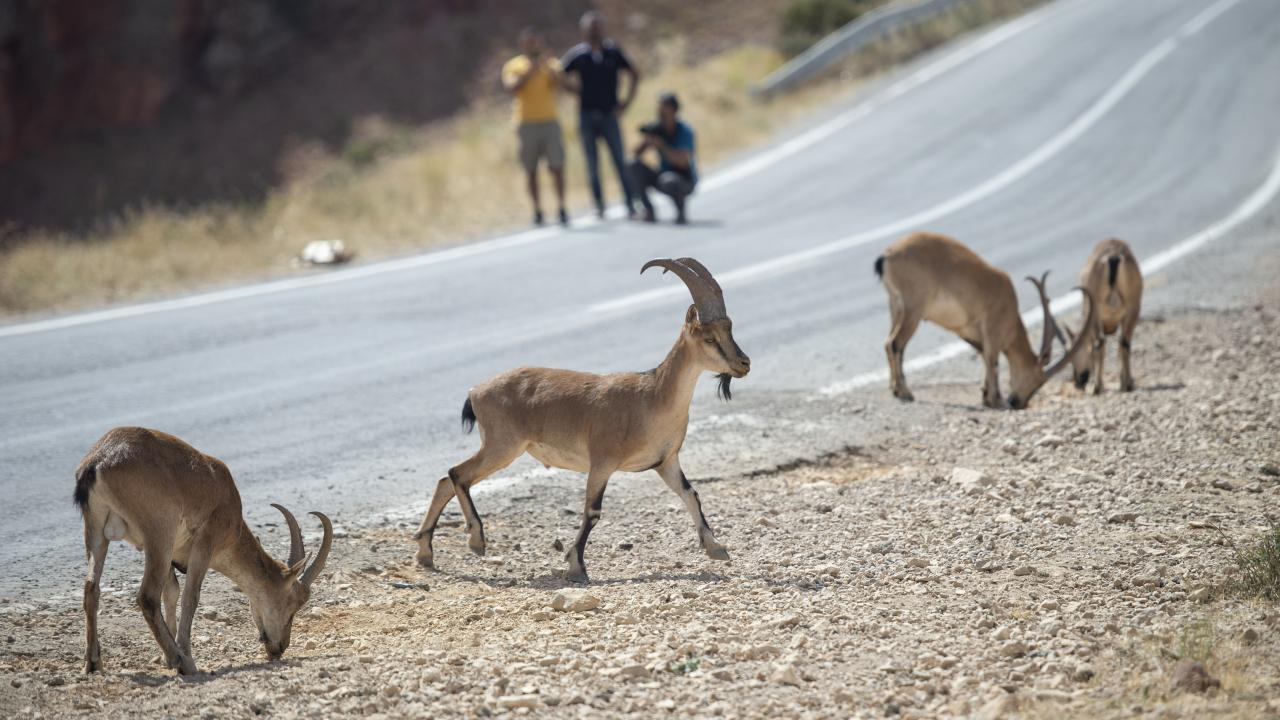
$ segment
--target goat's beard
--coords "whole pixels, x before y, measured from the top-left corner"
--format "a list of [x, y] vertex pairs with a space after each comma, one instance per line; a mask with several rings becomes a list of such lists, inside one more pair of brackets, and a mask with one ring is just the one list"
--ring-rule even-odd
[[727, 373], [722, 373], [717, 376], [719, 381], [719, 385], [717, 389], [717, 394], [722, 400], [727, 401], [731, 400], [731, 391], [730, 384], [733, 377]]

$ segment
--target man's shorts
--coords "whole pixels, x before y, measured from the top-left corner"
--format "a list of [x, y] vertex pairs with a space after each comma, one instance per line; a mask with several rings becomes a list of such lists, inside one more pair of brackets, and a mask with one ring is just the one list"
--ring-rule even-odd
[[535, 171], [540, 159], [545, 158], [550, 169], [561, 169], [564, 165], [565, 154], [560, 126], [557, 120], [519, 124], [517, 130], [519, 145], [519, 160], [528, 172]]

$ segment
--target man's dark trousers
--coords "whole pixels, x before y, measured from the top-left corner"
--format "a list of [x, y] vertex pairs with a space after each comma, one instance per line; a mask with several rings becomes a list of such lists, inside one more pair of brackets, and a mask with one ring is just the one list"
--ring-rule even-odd
[[690, 179], [679, 173], [669, 170], [662, 173], [638, 159], [632, 162], [630, 169], [636, 193], [648, 214], [654, 211], [648, 195], [650, 188], [655, 189], [671, 198], [676, 206], [679, 216], [683, 219], [685, 212], [685, 199], [692, 193], [694, 186]]
[[590, 185], [597, 209], [602, 211], [604, 207], [603, 194], [598, 165], [598, 151], [597, 144], [600, 139], [604, 140], [609, 151], [623, 189], [628, 214], [632, 214], [635, 197], [632, 180], [626, 170], [621, 133], [616, 115], [612, 112], [585, 110], [580, 113], [580, 133], [587, 165]]

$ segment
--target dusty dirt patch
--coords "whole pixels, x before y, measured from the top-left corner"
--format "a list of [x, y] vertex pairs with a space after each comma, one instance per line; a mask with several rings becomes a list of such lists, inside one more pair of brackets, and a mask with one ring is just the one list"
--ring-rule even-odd
[[[734, 558], [722, 564], [700, 556], [683, 506], [653, 478], [632, 475], [615, 480], [587, 555], [593, 585], [569, 589], [558, 576], [563, 563], [552, 542], [572, 539], [582, 499], [579, 484], [535, 479], [513, 495], [478, 499], [489, 536], [490, 556], [472, 557], [453, 513], [436, 538], [437, 573], [416, 570], [410, 522], [346, 528], [311, 608], [300, 614], [285, 662], [262, 662], [243, 597], [212, 577], [195, 631], [196, 660], [209, 675], [179, 680], [152, 663], [156, 649], [131, 602], [135, 579], [107, 571], [103, 626], [104, 675], [80, 675], [83, 621], [73, 596], [39, 604], [0, 599], [0, 714], [11, 717], [297, 715], [654, 717], [666, 714], [747, 717], [884, 716], [1266, 717], [1280, 715], [1280, 616], [1275, 605], [1215, 592], [1232, 568], [1231, 543], [1243, 544], [1263, 529], [1280, 496], [1280, 482], [1261, 468], [1277, 464], [1279, 321], [1274, 310], [1260, 306], [1220, 312], [1189, 310], [1147, 320], [1135, 341], [1136, 393], [1094, 397], [1056, 386], [1024, 413], [978, 410], [976, 385], [915, 379], [919, 403], [898, 405], [883, 388], [870, 388], [858, 402], [884, 419], [884, 432], [818, 461], [759, 475], [698, 483], [711, 524]], [[1194, 659], [1222, 685], [1202, 695], [1172, 688], [1175, 665]], [[558, 593], [569, 606], [591, 595], [600, 607], [577, 613], [551, 609]]]

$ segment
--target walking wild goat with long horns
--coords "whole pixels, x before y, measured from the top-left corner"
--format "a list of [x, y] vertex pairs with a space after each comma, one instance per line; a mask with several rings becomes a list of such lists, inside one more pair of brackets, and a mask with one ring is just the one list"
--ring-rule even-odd
[[[229, 470], [220, 460], [199, 451], [175, 436], [145, 428], [122, 427], [106, 432], [77, 468], [74, 500], [82, 512], [89, 567], [84, 586], [87, 643], [85, 672], [101, 669], [97, 620], [101, 578], [109, 542], [122, 539], [144, 551], [145, 567], [137, 602], [168, 666], [186, 675], [196, 672], [190, 645], [192, 625], [205, 573], [212, 568], [227, 576], [247, 596], [252, 616], [269, 659], [278, 658], [289, 646], [294, 615], [310, 598], [312, 584], [326, 564], [334, 536], [330, 519], [313, 511], [325, 530], [320, 548], [310, 566], [305, 561], [302, 533], [294, 516], [281, 505], [272, 505], [283, 514], [290, 533], [291, 549], [285, 564], [268, 555], [242, 518], [240, 497]], [[187, 575], [181, 590], [181, 614], [177, 614], [179, 587], [174, 568]]]
[[[875, 272], [881, 277], [888, 295], [891, 314], [891, 329], [885, 348], [889, 363], [891, 391], [899, 399], [912, 400], [903, 371], [903, 353], [921, 320], [928, 320], [954, 333], [974, 347], [984, 360], [983, 404], [990, 408], [1004, 407], [998, 384], [998, 358], [1003, 352], [1009, 365], [1012, 389], [1008, 399], [1008, 408], [1023, 409], [1042, 385], [1069, 363], [1080, 347], [1083, 335], [1078, 337], [1063, 357], [1047, 369], [1056, 328], [1044, 286], [1045, 274], [1039, 279], [1028, 277], [1039, 293], [1045, 318], [1040, 353], [1033, 350], [1019, 312], [1016, 293], [1008, 274], [989, 264], [963, 244], [945, 235], [919, 232], [893, 243], [875, 262]], [[1084, 327], [1093, 324], [1094, 303], [1086, 302], [1090, 312]], [[1090, 291], [1081, 288], [1088, 302]]]
[[588, 538], [600, 516], [605, 488], [613, 472], [655, 470], [684, 503], [693, 520], [701, 548], [713, 559], [728, 560], [728, 552], [715, 538], [703, 514], [698, 494], [690, 485], [679, 463], [679, 453], [686, 435], [691, 400], [698, 378], [706, 371], [720, 374], [720, 393], [728, 400], [730, 379], [747, 376], [751, 361], [735, 342], [721, 289], [709, 271], [694, 258], [650, 260], [640, 272], [656, 266], [676, 274], [687, 286], [693, 298], [679, 336], [666, 358], [654, 370], [603, 375], [547, 368], [520, 368], [503, 373], [471, 389], [462, 410], [463, 427], [480, 426], [481, 448], [439, 480], [428, 509], [415, 536], [419, 543], [417, 559], [423, 567], [433, 568], [432, 537], [444, 507], [456, 494], [469, 531], [469, 548], [483, 556], [486, 546], [482, 523], [470, 496], [470, 487], [527, 453], [545, 465], [587, 473], [584, 513], [576, 541], [567, 554], [567, 579], [584, 584], [588, 579], [583, 557]]

